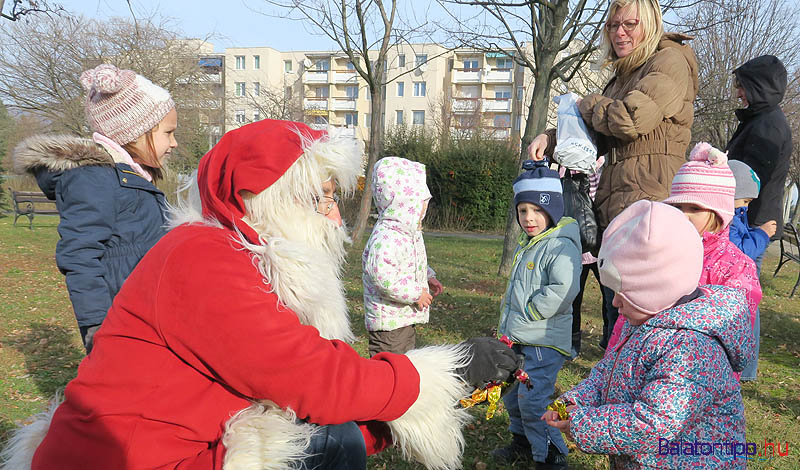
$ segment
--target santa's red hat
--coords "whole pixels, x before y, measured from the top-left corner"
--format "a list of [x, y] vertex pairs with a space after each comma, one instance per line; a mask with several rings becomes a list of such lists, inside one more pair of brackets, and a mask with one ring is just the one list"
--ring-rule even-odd
[[276, 182], [305, 152], [309, 143], [328, 139], [328, 132], [313, 130], [304, 123], [278, 120], [262, 120], [228, 132], [200, 161], [197, 178], [204, 218], [216, 220], [226, 227], [238, 229], [250, 243], [259, 244], [259, 235], [242, 219], [247, 211], [240, 191], [258, 194]]

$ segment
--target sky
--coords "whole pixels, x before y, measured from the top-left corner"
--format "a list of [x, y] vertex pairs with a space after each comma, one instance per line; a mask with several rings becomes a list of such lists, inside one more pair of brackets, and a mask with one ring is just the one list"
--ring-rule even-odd
[[[281, 51], [304, 50], [328, 50], [335, 49], [335, 45], [327, 38], [309, 31], [301, 22], [267, 16], [257, 11], [277, 13], [276, 7], [271, 7], [261, 0], [130, 0], [135, 13], [140, 17], [155, 12], [174, 20], [177, 27], [185, 36], [202, 38], [214, 34], [209, 42], [214, 43], [216, 52], [222, 52], [227, 47], [245, 47], [268, 46]], [[90, 18], [105, 19], [114, 16], [132, 17], [127, 0], [51, 0], [51, 3], [58, 3], [68, 11], [78, 13]], [[410, 3], [423, 4], [435, 3], [428, 1], [414, 0]]]

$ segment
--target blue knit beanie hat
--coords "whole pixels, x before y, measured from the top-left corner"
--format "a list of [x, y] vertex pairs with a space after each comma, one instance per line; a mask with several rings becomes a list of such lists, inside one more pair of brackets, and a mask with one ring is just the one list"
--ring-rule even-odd
[[522, 202], [532, 203], [542, 208], [549, 216], [553, 224], [557, 224], [564, 214], [564, 205], [561, 182], [557, 171], [550, 169], [546, 161], [525, 160], [522, 166], [525, 171], [516, 178], [513, 184], [515, 209]]

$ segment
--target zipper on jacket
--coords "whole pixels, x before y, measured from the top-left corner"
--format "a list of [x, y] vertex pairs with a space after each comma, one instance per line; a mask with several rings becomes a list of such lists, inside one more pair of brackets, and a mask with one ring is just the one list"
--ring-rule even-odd
[[609, 377], [606, 389], [604, 395], [604, 400], [605, 404], [607, 404], [611, 383], [613, 378], [613, 374], [615, 370], [619, 354], [618, 354], [621, 349], [624, 345], [630, 338], [633, 334], [629, 334], [615, 347], [617, 354], [615, 357]]

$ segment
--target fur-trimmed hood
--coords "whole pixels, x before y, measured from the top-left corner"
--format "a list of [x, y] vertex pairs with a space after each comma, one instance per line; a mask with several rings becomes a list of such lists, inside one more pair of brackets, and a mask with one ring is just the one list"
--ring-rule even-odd
[[112, 156], [104, 147], [90, 139], [64, 135], [37, 135], [25, 139], [16, 147], [13, 156], [13, 169], [15, 173], [20, 174], [28, 173], [36, 177], [38, 185], [47, 197], [55, 200], [55, 189], [59, 179], [64, 171], [91, 165], [114, 166], [115, 162]]
[[19, 174], [32, 173], [42, 167], [51, 171], [64, 171], [87, 165], [103, 165], [114, 166], [115, 162], [111, 155], [99, 144], [87, 138], [63, 135], [36, 135], [23, 140], [15, 149], [13, 156], [14, 171]]

